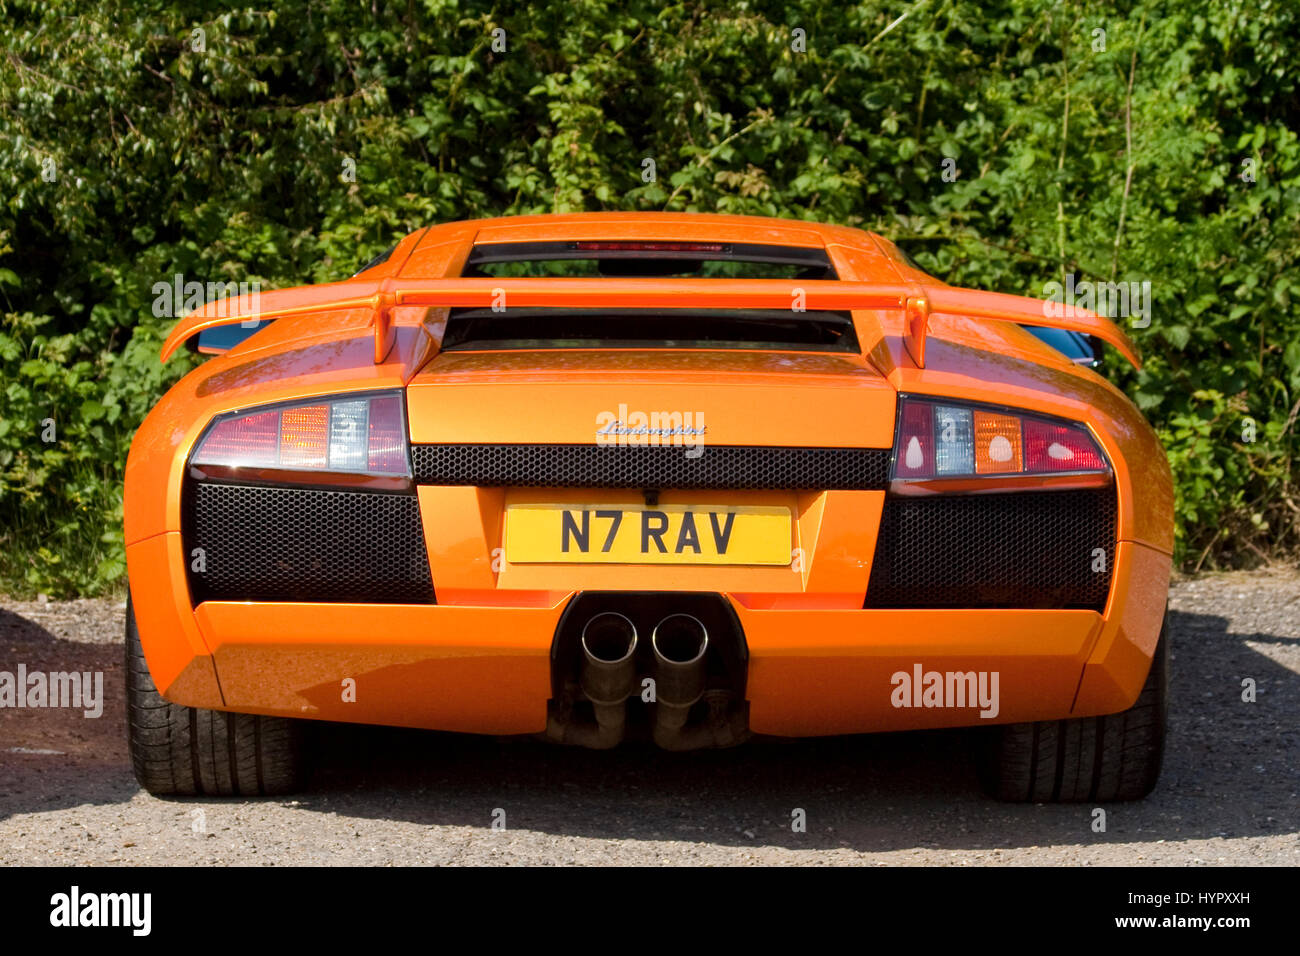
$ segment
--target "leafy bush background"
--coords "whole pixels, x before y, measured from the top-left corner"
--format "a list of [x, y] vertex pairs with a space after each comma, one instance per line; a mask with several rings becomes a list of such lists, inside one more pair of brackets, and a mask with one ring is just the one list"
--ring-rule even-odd
[[[1300, 353], [1296, 261], [1300, 243], [1300, 105], [1296, 83], [1300, 17], [1294, 2], [967, 2], [659, 4], [548, 0], [528, 8], [426, 0], [397, 5], [320, 0], [216, 12], [208, 4], [0, 0], [0, 591], [70, 594], [119, 589], [123, 580], [120, 477], [133, 428], [189, 360], [160, 367], [156, 351], [171, 321], [151, 316], [151, 285], [178, 272], [201, 281], [260, 279], [266, 288], [342, 278], [408, 231], [439, 220], [556, 210], [665, 209], [791, 216], [874, 228], [899, 239], [927, 269], [952, 282], [1032, 295], [1068, 270], [1082, 279], [1151, 280], [1155, 301], [1151, 328], [1134, 332], [1149, 363], [1140, 375], [1111, 360], [1110, 373], [1160, 429], [1178, 480], [1178, 558], [1185, 568], [1246, 565], [1293, 555], [1300, 543], [1296, 478]], [[957, 182], [940, 177], [945, 156], [957, 160]], [[656, 160], [657, 182], [642, 181], [643, 158]], [[57, 443], [40, 440], [45, 419], [56, 420]], [[492, 51], [492, 29], [505, 29], [506, 52]], [[345, 158], [356, 162], [356, 182], [342, 181]], [[1254, 162], [1256, 182], [1242, 181], [1244, 160]], [[792, 50], [796, 27], [804, 31], [806, 52]], [[1245, 418], [1257, 423], [1256, 441], [1245, 441]]]

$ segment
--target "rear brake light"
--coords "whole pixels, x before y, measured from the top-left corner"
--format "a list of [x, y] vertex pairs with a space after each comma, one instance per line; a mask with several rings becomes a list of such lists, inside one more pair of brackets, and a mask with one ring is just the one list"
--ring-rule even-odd
[[916, 402], [904, 402], [901, 415], [902, 420], [897, 451], [895, 457], [895, 476], [905, 478], [926, 478], [934, 476], [934, 444], [933, 407], [930, 403]]
[[280, 414], [277, 410], [239, 416], [222, 421], [218, 426], [210, 430], [204, 439], [201, 448], [209, 463], [223, 463], [235, 461], [252, 466], [275, 467], [279, 459], [278, 451], [280, 435]]
[[406, 433], [401, 395], [387, 394], [312, 401], [220, 417], [209, 429], [192, 457], [191, 464], [240, 468], [275, 469], [410, 477]]
[[368, 429], [368, 471], [375, 473], [394, 474], [407, 472], [406, 436], [400, 399], [396, 396], [371, 399]]
[[1109, 480], [1110, 466], [1094, 438], [1083, 424], [1043, 418], [1029, 413], [901, 396], [898, 431], [891, 475], [896, 487], [911, 482], [939, 492], [950, 479], [953, 490], [980, 490], [986, 479], [1022, 484], [1027, 479], [1072, 476]]
[[1032, 472], [1055, 473], [1083, 470], [1105, 470], [1106, 463], [1091, 437], [1077, 428], [1035, 420], [1025, 420], [1026, 469]]
[[579, 251], [652, 252], [723, 253], [727, 251], [727, 245], [719, 243], [678, 242], [630, 241], [578, 241], [573, 244], [573, 248]]

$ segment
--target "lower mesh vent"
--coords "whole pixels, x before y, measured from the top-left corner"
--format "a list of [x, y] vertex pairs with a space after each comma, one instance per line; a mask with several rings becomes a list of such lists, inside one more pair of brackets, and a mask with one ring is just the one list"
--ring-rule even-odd
[[[420, 484], [536, 487], [693, 488], [726, 489], [883, 489], [888, 481], [890, 449], [723, 446], [703, 444], [692, 450], [680, 446], [499, 444], [411, 446], [415, 478]], [[687, 458], [687, 451], [699, 453]]]
[[191, 592], [196, 602], [208, 599], [393, 603], [431, 603], [434, 593], [417, 500], [413, 495], [218, 484], [191, 482], [187, 489], [186, 547]]
[[892, 496], [886, 499], [865, 605], [869, 608], [1085, 608], [1103, 611], [1109, 593], [1116, 538], [1116, 497], [1113, 488], [917, 498]]

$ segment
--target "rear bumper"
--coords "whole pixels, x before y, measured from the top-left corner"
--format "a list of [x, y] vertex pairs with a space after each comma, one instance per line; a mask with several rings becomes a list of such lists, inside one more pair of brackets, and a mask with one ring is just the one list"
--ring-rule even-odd
[[[265, 603], [208, 601], [190, 609], [179, 533], [168, 532], [128, 546], [134, 604], [147, 660], [165, 697], [179, 704], [240, 712], [491, 734], [542, 732], [551, 695], [550, 654], [555, 631], [572, 592], [498, 592], [494, 606]], [[1113, 713], [1131, 706], [1142, 687], [1158, 637], [1172, 563], [1169, 555], [1134, 542], [1118, 543], [1111, 596], [1104, 613], [1085, 610], [889, 610], [830, 608], [769, 609], [741, 595], [728, 595], [748, 643], [750, 728], [756, 733], [802, 736], [989, 724]], [[994, 706], [904, 693], [899, 675], [966, 674], [997, 675]], [[173, 580], [158, 580], [159, 569], [178, 569]]]

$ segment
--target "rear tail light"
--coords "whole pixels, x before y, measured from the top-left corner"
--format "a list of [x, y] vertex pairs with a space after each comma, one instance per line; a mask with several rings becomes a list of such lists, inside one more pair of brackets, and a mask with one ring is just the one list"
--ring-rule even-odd
[[[938, 406], [935, 410], [937, 417], [935, 439], [936, 472], [940, 475], [963, 475], [974, 471], [973, 451], [974, 447], [973, 418], [971, 409], [951, 406]], [[909, 403], [920, 406], [925, 403]]]
[[233, 417], [220, 422], [204, 437], [200, 450], [207, 461], [214, 464], [238, 463], [246, 466], [274, 467], [279, 463], [280, 411], [268, 411]]
[[904, 402], [901, 413], [902, 424], [895, 456], [894, 476], [906, 478], [932, 478], [935, 471], [935, 452], [933, 418], [933, 405], [921, 402]]
[[367, 470], [372, 473], [391, 474], [409, 474], [406, 430], [402, 410], [402, 403], [399, 396], [387, 396], [371, 400], [368, 427], [367, 458]]
[[192, 465], [237, 468], [409, 477], [410, 471], [402, 400], [400, 393], [323, 399], [217, 417], [191, 458]]
[[1023, 469], [1022, 421], [1015, 416], [975, 410], [974, 415], [974, 441], [975, 473], [986, 474], [1020, 473]]
[[1011, 410], [901, 396], [898, 431], [891, 474], [891, 489], [903, 492], [981, 491], [1031, 486], [1076, 487], [1106, 484], [1110, 479], [1110, 467], [1098, 444], [1084, 425]]
[[295, 468], [328, 468], [330, 464], [330, 444], [329, 440], [331, 409], [330, 405], [315, 405], [304, 407], [283, 409], [280, 414], [279, 463], [282, 467]]
[[1039, 473], [1058, 473], [1081, 470], [1092, 471], [1106, 471], [1106, 461], [1088, 433], [1079, 428], [1036, 420], [1025, 420], [1024, 427], [1026, 458], [1026, 470]]

